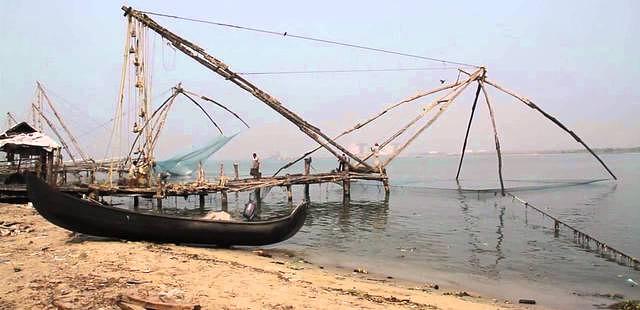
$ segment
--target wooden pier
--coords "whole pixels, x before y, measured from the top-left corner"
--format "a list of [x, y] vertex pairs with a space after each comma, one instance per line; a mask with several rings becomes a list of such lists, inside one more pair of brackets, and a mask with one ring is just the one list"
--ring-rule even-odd
[[[332, 183], [342, 186], [344, 199], [348, 201], [350, 197], [351, 182], [361, 180], [378, 181], [384, 184], [386, 198], [389, 194], [388, 177], [385, 173], [376, 173], [356, 172], [348, 170], [310, 174], [311, 158], [306, 158], [304, 170], [302, 173], [274, 176], [241, 178], [239, 174], [239, 165], [234, 162], [234, 177], [226, 177], [221, 164], [219, 175], [211, 180], [200, 178], [193, 181], [176, 183], [162, 181], [158, 182], [153, 182], [151, 186], [138, 186], [110, 184], [103, 181], [96, 181], [95, 174], [105, 173], [101, 171], [82, 166], [67, 166], [56, 170], [58, 174], [57, 180], [59, 180], [57, 187], [60, 191], [77, 195], [89, 195], [95, 199], [105, 196], [124, 197], [134, 197], [133, 203], [134, 207], [138, 204], [139, 197], [162, 199], [167, 197], [178, 196], [199, 196], [200, 205], [204, 207], [204, 197], [210, 194], [221, 193], [223, 206], [227, 205], [227, 193], [242, 192], [252, 192], [256, 194], [256, 200], [260, 203], [260, 192], [262, 188], [281, 187], [286, 189], [288, 201], [293, 202], [293, 186], [303, 186], [304, 198], [309, 201], [309, 185], [313, 184]], [[26, 196], [26, 186], [16, 184], [14, 185], [0, 185], [0, 195], [13, 197]], [[68, 177], [62, 176], [71, 173], [79, 174], [91, 182], [79, 184], [72, 182], [66, 182]]]

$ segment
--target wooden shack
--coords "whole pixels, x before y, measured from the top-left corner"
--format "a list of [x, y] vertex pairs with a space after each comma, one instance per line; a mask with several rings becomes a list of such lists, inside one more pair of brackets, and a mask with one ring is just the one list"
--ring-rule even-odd
[[0, 187], [0, 199], [5, 198], [18, 198], [20, 192], [24, 196], [24, 174], [28, 172], [32, 172], [46, 180], [50, 184], [55, 185], [56, 181], [56, 176], [54, 168], [54, 160], [60, 153], [60, 144], [51, 138], [35, 129], [34, 127], [25, 122], [21, 122], [8, 129], [0, 135], [0, 150], [3, 154], [1, 163], [0, 174], [0, 180], [2, 183]]

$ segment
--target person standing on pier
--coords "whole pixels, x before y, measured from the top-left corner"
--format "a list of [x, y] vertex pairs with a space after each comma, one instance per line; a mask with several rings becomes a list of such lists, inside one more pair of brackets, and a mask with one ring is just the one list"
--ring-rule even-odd
[[372, 146], [371, 151], [373, 154], [374, 160], [373, 165], [374, 163], [374, 168], [378, 169], [380, 172], [381, 174], [382, 172], [382, 168], [379, 156], [380, 151], [380, 147], [378, 143], [375, 143], [373, 147]]
[[257, 179], [258, 177], [259, 179], [261, 175], [260, 171], [260, 167], [261, 163], [259, 158], [256, 153], [253, 153], [252, 158], [252, 164], [250, 172], [250, 175]]
[[347, 164], [348, 164], [348, 160], [347, 156], [343, 153], [339, 158], [339, 165], [337, 170], [338, 172], [343, 171], [344, 171]]

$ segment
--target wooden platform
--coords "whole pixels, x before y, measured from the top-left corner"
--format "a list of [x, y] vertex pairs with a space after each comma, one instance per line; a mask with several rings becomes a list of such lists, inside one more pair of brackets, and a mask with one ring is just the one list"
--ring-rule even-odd
[[[329, 172], [330, 173], [307, 174], [296, 174], [272, 177], [227, 179], [226, 177], [219, 177], [214, 180], [208, 180], [203, 182], [169, 183], [161, 185], [146, 187], [112, 186], [105, 184], [98, 183], [81, 186], [71, 185], [58, 186], [59, 191], [76, 194], [90, 194], [98, 196], [133, 196], [162, 198], [172, 196], [204, 195], [212, 193], [216, 193], [241, 192], [253, 191], [269, 187], [286, 187], [291, 192], [291, 186], [298, 185], [305, 185], [325, 183], [336, 183], [345, 187], [345, 195], [349, 195], [348, 191], [350, 182], [354, 180], [369, 180], [383, 182], [386, 188], [389, 179], [385, 174], [346, 172]], [[26, 197], [26, 185], [14, 184], [12, 185], [0, 185], [0, 197]]]

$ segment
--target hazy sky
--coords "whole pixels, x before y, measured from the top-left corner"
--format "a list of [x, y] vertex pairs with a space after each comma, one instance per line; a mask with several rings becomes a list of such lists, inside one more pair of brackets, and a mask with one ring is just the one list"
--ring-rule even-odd
[[[640, 1], [393, 1], [230, 1], [226, 2], [182, 1], [131, 1], [124, 4], [140, 9], [312, 36], [487, 66], [489, 77], [527, 97], [558, 118], [594, 147], [623, 147], [640, 145], [640, 91], [637, 86], [640, 74]], [[110, 128], [106, 122], [113, 117], [122, 62], [125, 21], [118, 1], [5, 1], [0, 12], [0, 112], [12, 111], [25, 120], [28, 105], [33, 95], [35, 80], [41, 81], [80, 140], [97, 157], [102, 157]], [[440, 79], [455, 80], [456, 70], [252, 76], [248, 78], [325, 132], [334, 135], [392, 103], [423, 90], [438, 87]], [[159, 23], [201, 46], [239, 72], [429, 67], [443, 68], [441, 63], [401, 57], [158, 17], [152, 17]], [[208, 108], [227, 133], [242, 132], [216, 156], [223, 158], [244, 157], [249, 153], [296, 155], [314, 145], [312, 141], [259, 101], [165, 44], [157, 35], [154, 40], [153, 87], [157, 106], [164, 98], [160, 94], [179, 82], [186, 88], [216, 99], [232, 108], [250, 123], [252, 129], [243, 129], [242, 124], [215, 107]], [[579, 148], [571, 138], [521, 103], [491, 90], [503, 148], [510, 151]], [[472, 101], [473, 85], [407, 152], [441, 151], [455, 152], [460, 150]], [[216, 131], [195, 107], [182, 100], [169, 117], [159, 157], [168, 157], [181, 148], [189, 148], [215, 136]], [[380, 141], [412, 118], [429, 99], [410, 104], [358, 135], [342, 140], [347, 145]], [[469, 144], [471, 150], [493, 149], [493, 142], [486, 107], [481, 100]]]

